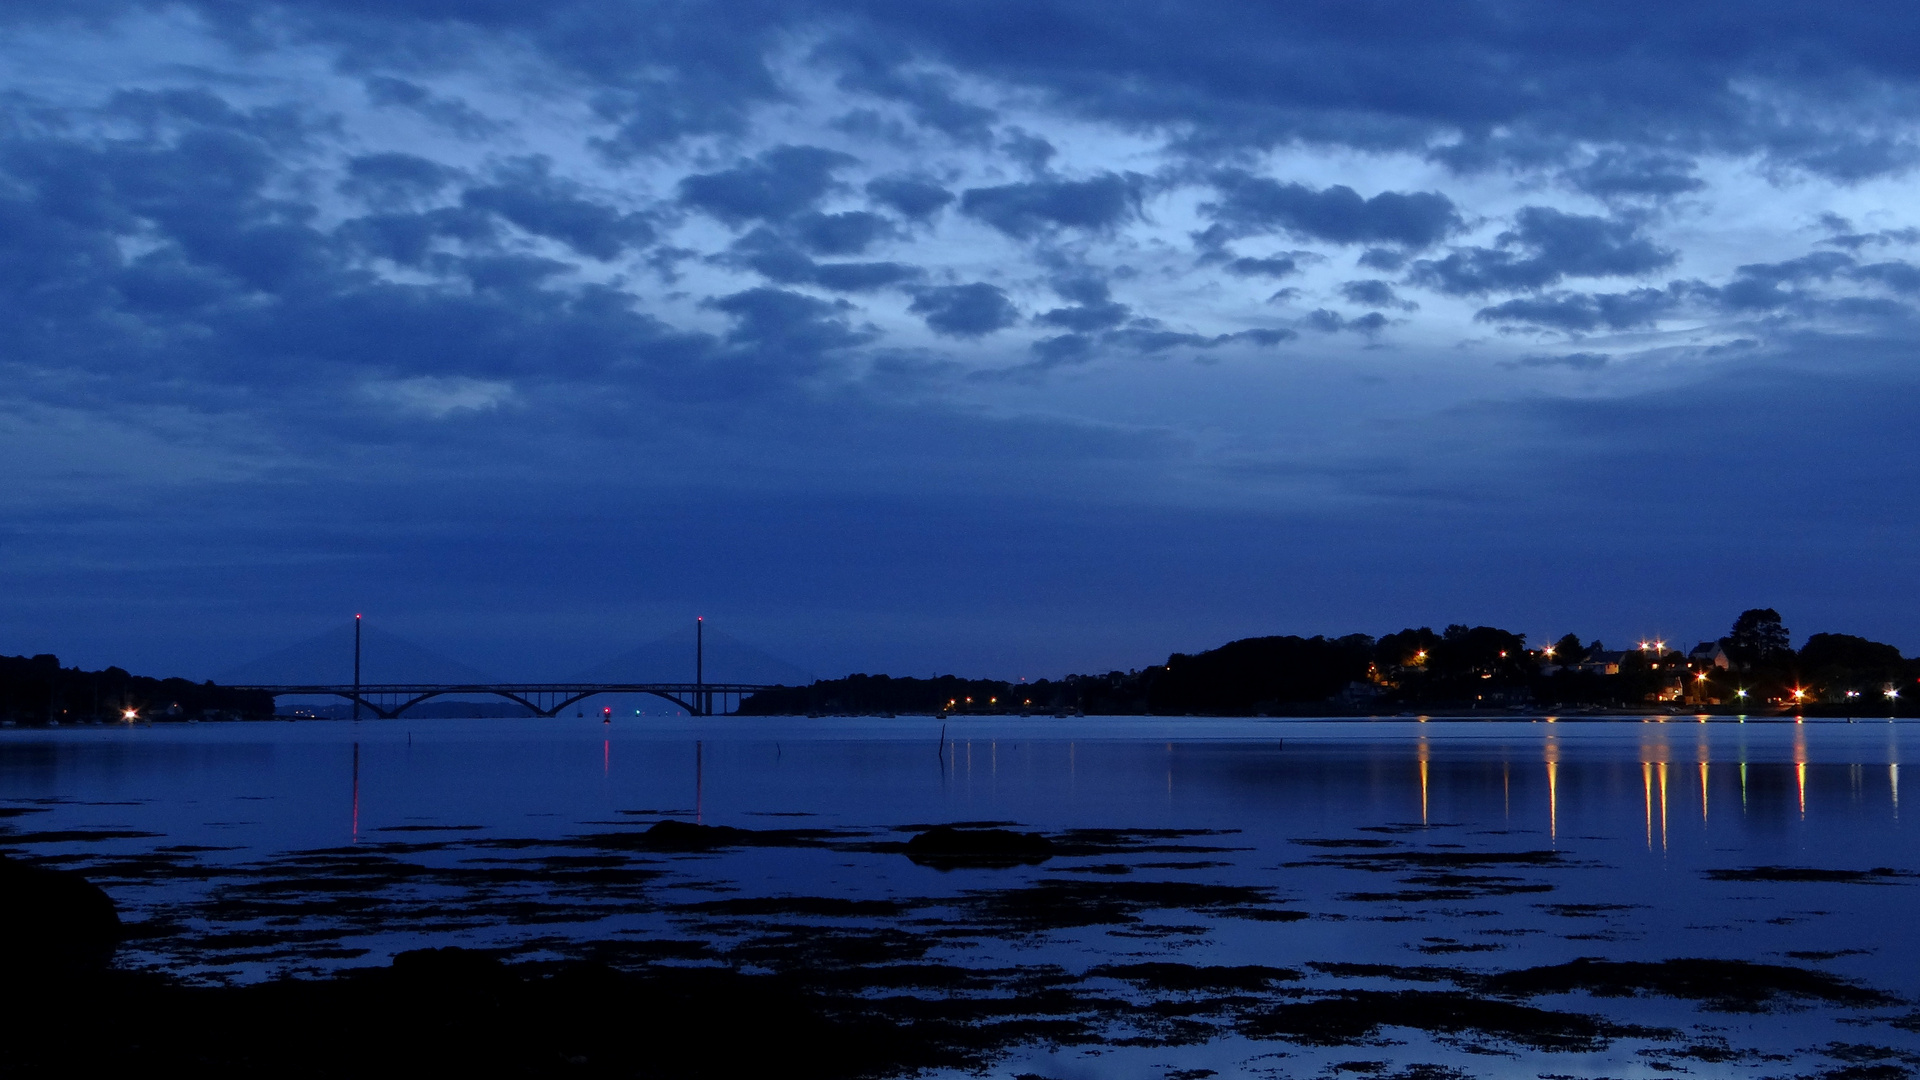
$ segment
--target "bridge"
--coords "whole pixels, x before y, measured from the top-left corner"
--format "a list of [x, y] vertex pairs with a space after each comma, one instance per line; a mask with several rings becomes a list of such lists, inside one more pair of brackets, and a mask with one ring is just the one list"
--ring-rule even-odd
[[740, 697], [771, 688], [773, 684], [691, 682], [687, 683], [575, 682], [571, 683], [482, 683], [460, 684], [438, 683], [259, 685], [235, 685], [234, 689], [257, 691], [275, 695], [330, 695], [344, 698], [370, 710], [377, 718], [393, 720], [418, 703], [448, 694], [491, 694], [520, 704], [542, 717], [551, 717], [589, 697], [607, 693], [638, 693], [662, 698], [694, 716], [714, 716], [716, 695], [723, 714], [728, 711], [726, 699], [731, 694], [736, 708]]

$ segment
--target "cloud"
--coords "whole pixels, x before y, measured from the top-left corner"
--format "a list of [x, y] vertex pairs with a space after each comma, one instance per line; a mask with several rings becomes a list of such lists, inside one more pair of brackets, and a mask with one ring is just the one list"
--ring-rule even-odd
[[1140, 178], [1107, 173], [1085, 181], [1046, 180], [966, 190], [961, 199], [962, 212], [979, 219], [1011, 237], [1024, 240], [1062, 227], [1098, 231], [1109, 229], [1138, 215]]
[[473, 413], [490, 411], [512, 401], [515, 395], [511, 383], [456, 377], [422, 377], [362, 384], [363, 393], [371, 400], [440, 420], [461, 412]]
[[1276, 256], [1263, 258], [1239, 257], [1224, 263], [1224, 268], [1231, 273], [1241, 276], [1285, 277], [1298, 273], [1300, 269], [1299, 260], [1290, 256]]
[[1498, 236], [1495, 248], [1473, 247], [1459, 249], [1439, 260], [1418, 260], [1413, 265], [1410, 280], [1448, 294], [1467, 295], [1541, 289], [1570, 277], [1639, 276], [1674, 264], [1678, 255], [1641, 234], [1638, 223], [1564, 212], [1550, 207], [1530, 206], [1518, 211], [1514, 228]]
[[763, 226], [754, 229], [739, 239], [720, 261], [747, 267], [780, 284], [812, 284], [843, 292], [867, 292], [915, 281], [924, 275], [920, 268], [894, 262], [852, 262], [822, 263], [815, 260], [772, 230]]
[[937, 334], [961, 338], [980, 337], [1014, 325], [1020, 314], [1001, 288], [985, 283], [975, 283], [965, 285], [924, 287], [916, 292], [908, 310], [922, 316], [927, 326]]
[[909, 177], [883, 177], [868, 182], [864, 189], [874, 201], [895, 211], [912, 220], [925, 221], [954, 200], [955, 196], [944, 188], [934, 183]]
[[1325, 333], [1348, 331], [1371, 337], [1376, 335], [1388, 325], [1388, 318], [1380, 312], [1370, 312], [1365, 315], [1351, 319], [1329, 309], [1317, 309], [1303, 318], [1303, 324], [1312, 329]]
[[1049, 367], [1085, 362], [1093, 358], [1093, 339], [1083, 334], [1065, 334], [1036, 340], [1030, 347], [1037, 358], [1037, 363]]
[[1237, 170], [1223, 170], [1213, 175], [1211, 183], [1221, 197], [1219, 202], [1202, 204], [1201, 210], [1239, 236], [1284, 230], [1299, 237], [1341, 244], [1386, 243], [1417, 249], [1433, 245], [1463, 226], [1453, 202], [1438, 192], [1384, 192], [1365, 199], [1350, 187], [1338, 184], [1318, 191], [1298, 183], [1283, 183]]
[[1909, 295], [1920, 293], [1920, 267], [1901, 260], [1893, 260], [1884, 262], [1859, 266], [1851, 270], [1849, 275], [1855, 280], [1874, 282], [1895, 292]]
[[[132, 0], [52, 0], [0, 16], [35, 49], [34, 64], [0, 78], [0, 434], [13, 547], [2, 572], [20, 640], [53, 631], [86, 641], [100, 565], [120, 566], [149, 606], [210, 594], [283, 597], [300, 618], [366, 586], [461, 610], [449, 625], [596, 623], [631, 606], [592, 588], [649, 551], [647, 594], [676, 609], [724, 596], [744, 612], [775, 596], [806, 640], [870, 619], [869, 643], [948, 658], [990, 640], [1007, 672], [1105, 625], [1096, 661], [1125, 663], [1274, 618], [1369, 618], [1465, 603], [1539, 615], [1546, 601], [1635, 625], [1794, 565], [1845, 600], [1902, 592], [1883, 499], [1798, 499], [1835, 476], [1868, 493], [1912, 488], [1911, 375], [1920, 275], [1897, 178], [1914, 161], [1915, 13], [1886, 5], [1806, 15], [1777, 6], [1598, 8], [1341, 4], [1087, 5], [1056, 0], [687, 5], [179, 1], [160, 39]], [[1714, 565], [1716, 574], [1632, 595], [1485, 560], [1500, 543], [1562, 552], [1609, 582], [1659, 579], [1660, 566]], [[924, 599], [1009, 579], [1021, 595], [960, 629]], [[1728, 480], [1696, 493], [1622, 465], [1649, 448]], [[130, 641], [174, 641], [173, 626], [229, 626], [230, 610], [142, 622], [137, 605], [115, 613]], [[1338, 367], [1399, 321], [1416, 286], [1476, 299], [1426, 305], [1396, 347]], [[981, 563], [1007, 528], [1047, 539], [1048, 558]], [[1412, 518], [1432, 524], [1422, 565], [1381, 577]], [[1661, 362], [1628, 365], [1617, 346], [1535, 344], [1533, 339], [1623, 333]], [[1505, 362], [1533, 377], [1490, 403], [1482, 369]], [[1099, 387], [1042, 386], [1042, 372], [1098, 363]], [[1676, 526], [1652, 542], [1633, 528], [1567, 529], [1655, 516]], [[1742, 441], [1757, 414], [1791, 426], [1792, 438]], [[917, 321], [979, 345], [929, 347]], [[1313, 340], [1298, 364], [1273, 351], [1298, 334]], [[847, 566], [846, 535], [881, 535]], [[1794, 524], [1746, 516], [1725, 490]], [[1854, 218], [1803, 228], [1827, 204]], [[1729, 555], [1728, 521], [1757, 540]], [[177, 567], [216, 564], [219, 588]]]
[[471, 139], [481, 139], [500, 132], [502, 125], [488, 118], [464, 102], [435, 94], [426, 87], [403, 79], [390, 76], [372, 76], [363, 84], [369, 101], [376, 106], [406, 108], [456, 134]]
[[340, 226], [337, 235], [343, 242], [367, 254], [388, 259], [405, 266], [420, 267], [426, 263], [437, 242], [444, 241], [462, 245], [487, 246], [496, 238], [497, 232], [491, 215], [474, 209], [454, 207], [415, 213], [384, 213], [349, 219]]
[[1400, 299], [1392, 286], [1387, 282], [1375, 279], [1344, 282], [1339, 288], [1342, 297], [1353, 303], [1378, 308], [1393, 307], [1414, 311], [1419, 305]]
[[645, 215], [621, 211], [583, 197], [576, 185], [554, 178], [548, 159], [529, 159], [507, 166], [492, 185], [469, 188], [462, 196], [462, 203], [469, 208], [492, 212], [529, 233], [560, 241], [580, 254], [603, 261], [617, 258], [624, 250], [651, 244], [656, 232]]
[[987, 381], [1010, 380], [1033, 380], [1057, 368], [1086, 364], [1100, 357], [1102, 348], [1110, 352], [1154, 356], [1182, 347], [1209, 350], [1236, 344], [1262, 348], [1268, 348], [1297, 339], [1298, 333], [1289, 329], [1265, 328], [1211, 336], [1168, 330], [1151, 320], [1138, 320], [1136, 325], [1097, 333], [1069, 333], [1035, 340], [1029, 347], [1035, 360], [1011, 368], [983, 371], [974, 378]]
[[1881, 230], [1869, 233], [1851, 232], [1851, 225], [1841, 218], [1835, 218], [1844, 235], [1836, 235], [1820, 240], [1821, 244], [1837, 246], [1856, 253], [1866, 246], [1885, 246], [1897, 244], [1907, 245], [1920, 244], [1920, 229], [1909, 227]]
[[799, 215], [790, 222], [789, 228], [796, 241], [803, 247], [816, 254], [827, 255], [842, 255], [859, 254], [876, 241], [891, 234], [892, 227], [886, 218], [873, 213], [857, 211], [831, 214], [812, 212]]
[[852, 156], [820, 147], [784, 145], [763, 152], [727, 171], [686, 176], [679, 184], [681, 202], [736, 226], [752, 220], [780, 221], [811, 208], [834, 187], [836, 171], [856, 163]]
[[1363, 252], [1357, 261], [1358, 266], [1390, 273], [1399, 271], [1405, 266], [1409, 258], [1405, 252], [1384, 248], [1369, 248]]
[[1701, 190], [1707, 185], [1694, 174], [1695, 162], [1677, 155], [1614, 148], [1600, 152], [1590, 162], [1567, 169], [1565, 176], [1577, 189], [1602, 198], [1629, 196], [1669, 197]]
[[437, 195], [452, 183], [458, 174], [455, 170], [436, 162], [412, 154], [390, 152], [357, 156], [346, 161], [346, 175], [338, 186], [341, 191], [374, 206], [384, 208], [409, 206]]
[[1563, 354], [1534, 354], [1523, 356], [1507, 366], [1532, 368], [1551, 367], [1563, 367], [1580, 371], [1593, 371], [1605, 366], [1612, 358], [1607, 354], [1591, 352], [1576, 352]]
[[1807, 298], [1802, 286], [1815, 282], [1827, 282], [1855, 265], [1853, 257], [1837, 252], [1815, 252], [1799, 258], [1772, 263], [1745, 264], [1736, 268], [1735, 278], [1713, 292], [1720, 305], [1732, 311], [1772, 311]]
[[1625, 330], [1648, 326], [1678, 308], [1685, 299], [1696, 291], [1686, 286], [1666, 290], [1647, 288], [1620, 293], [1580, 293], [1564, 291], [1514, 299], [1482, 309], [1475, 314], [1476, 321], [1495, 323], [1519, 323], [1571, 332], [1588, 332], [1600, 329]]
[[814, 281], [823, 287], [837, 291], [850, 292], [865, 292], [912, 283], [924, 276], [920, 268], [896, 262], [817, 263], [814, 273]]
[[1127, 305], [1109, 301], [1053, 309], [1036, 316], [1036, 322], [1079, 332], [1092, 332], [1116, 326], [1128, 319], [1131, 310]]
[[874, 332], [852, 328], [846, 319], [853, 309], [846, 301], [826, 301], [785, 290], [762, 287], [712, 299], [708, 305], [733, 317], [735, 325], [725, 338], [730, 344], [751, 346], [788, 358], [814, 358], [828, 351], [843, 349], [871, 341]]
[[1037, 323], [1085, 333], [1108, 329], [1124, 322], [1132, 314], [1129, 306], [1111, 300], [1108, 284], [1096, 277], [1083, 275], [1057, 280], [1054, 284], [1056, 291], [1066, 299], [1078, 301], [1074, 306], [1053, 309], [1036, 317]]
[[963, 143], [983, 144], [991, 137], [991, 126], [998, 114], [993, 110], [959, 98], [952, 78], [936, 72], [903, 70], [897, 54], [872, 40], [851, 36], [838, 38], [818, 50], [817, 56], [838, 62], [844, 68], [837, 84], [844, 90], [866, 93], [907, 106], [915, 122]]
[[1057, 148], [1048, 140], [1023, 130], [1015, 129], [1002, 140], [998, 149], [1014, 159], [1031, 172], [1038, 174], [1046, 171], [1049, 163], [1058, 153]]

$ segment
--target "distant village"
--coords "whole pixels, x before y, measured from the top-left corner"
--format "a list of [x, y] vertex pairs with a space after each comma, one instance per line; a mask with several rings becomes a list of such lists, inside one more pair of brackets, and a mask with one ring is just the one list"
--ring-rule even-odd
[[740, 709], [753, 714], [1015, 713], [1283, 716], [1396, 714], [1401, 712], [1510, 713], [1688, 710], [1748, 714], [1774, 713], [1908, 715], [1920, 711], [1920, 663], [1906, 660], [1896, 647], [1852, 635], [1816, 632], [1796, 650], [1779, 614], [1768, 608], [1742, 612], [1725, 637], [1689, 646], [1650, 638], [1618, 651], [1570, 634], [1550, 644], [1529, 647], [1524, 635], [1488, 626], [1409, 629], [1377, 638], [1366, 635], [1248, 637], [1197, 654], [1176, 654], [1151, 667], [1028, 683], [939, 677], [928, 679], [859, 675], [755, 694]]
[[[923, 679], [861, 674], [762, 691], [744, 698], [738, 712], [748, 715], [903, 714], [955, 715], [984, 714], [1267, 716], [1688, 711], [1748, 715], [1920, 715], [1920, 661], [1906, 659], [1896, 647], [1847, 634], [1813, 633], [1796, 649], [1778, 612], [1754, 608], [1739, 615], [1725, 637], [1688, 645], [1650, 638], [1619, 650], [1569, 634], [1550, 644], [1529, 647], [1524, 635], [1487, 626], [1407, 629], [1381, 637], [1272, 636], [1240, 639], [1201, 653], [1171, 655], [1163, 665], [1031, 682], [941, 676]], [[268, 719], [276, 714], [272, 696], [205, 683], [135, 676], [117, 667], [88, 673], [45, 656], [0, 658], [0, 724]], [[500, 703], [448, 702], [418, 712], [417, 716], [512, 716], [517, 710]], [[311, 716], [350, 715], [346, 706], [307, 708]]]

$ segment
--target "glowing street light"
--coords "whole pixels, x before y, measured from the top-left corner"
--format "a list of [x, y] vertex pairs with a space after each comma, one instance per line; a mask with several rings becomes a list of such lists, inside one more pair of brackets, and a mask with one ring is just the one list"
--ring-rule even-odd
[[136, 709], [132, 708], [127, 708], [123, 710], [123, 719], [130, 721], [137, 719], [138, 714]]

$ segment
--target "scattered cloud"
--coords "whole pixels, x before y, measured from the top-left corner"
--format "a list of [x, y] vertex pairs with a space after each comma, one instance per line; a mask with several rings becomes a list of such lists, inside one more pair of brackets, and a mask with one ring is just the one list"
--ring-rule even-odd
[[1414, 282], [1454, 296], [1543, 289], [1569, 277], [1639, 276], [1672, 266], [1678, 254], [1645, 236], [1637, 222], [1568, 213], [1550, 207], [1530, 206], [1518, 211], [1514, 228], [1498, 236], [1495, 247], [1470, 247], [1459, 249], [1441, 259], [1415, 261], [1410, 277]]
[[979, 219], [1012, 238], [1027, 239], [1058, 229], [1108, 230], [1138, 215], [1141, 183], [1139, 178], [1110, 173], [1083, 181], [1045, 180], [965, 190], [960, 200], [961, 212]]
[[1215, 174], [1211, 181], [1221, 199], [1202, 205], [1202, 210], [1236, 236], [1282, 231], [1303, 238], [1342, 244], [1395, 244], [1412, 250], [1428, 247], [1460, 229], [1463, 223], [1451, 199], [1437, 192], [1383, 192], [1364, 199], [1353, 188], [1339, 184], [1318, 191], [1300, 183], [1284, 183], [1233, 169]]
[[690, 175], [678, 183], [682, 202], [734, 225], [753, 220], [780, 221], [813, 207], [834, 187], [836, 171], [856, 163], [854, 158], [844, 153], [815, 146], [784, 145], [772, 148], [725, 171]]
[[1004, 291], [984, 282], [963, 285], [925, 287], [916, 291], [909, 310], [922, 316], [927, 326], [936, 334], [958, 338], [977, 338], [1006, 328], [1018, 321], [1019, 313]]

